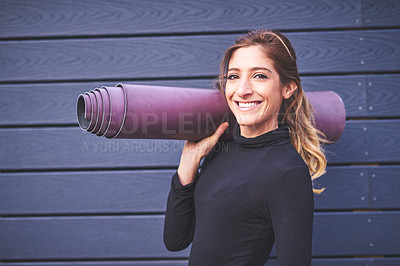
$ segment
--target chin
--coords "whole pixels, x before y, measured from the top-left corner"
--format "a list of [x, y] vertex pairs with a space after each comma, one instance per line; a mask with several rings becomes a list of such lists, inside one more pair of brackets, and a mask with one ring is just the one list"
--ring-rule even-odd
[[256, 120], [253, 118], [248, 116], [242, 115], [237, 115], [239, 116], [235, 116], [238, 124], [241, 126], [254, 126], [256, 124]]

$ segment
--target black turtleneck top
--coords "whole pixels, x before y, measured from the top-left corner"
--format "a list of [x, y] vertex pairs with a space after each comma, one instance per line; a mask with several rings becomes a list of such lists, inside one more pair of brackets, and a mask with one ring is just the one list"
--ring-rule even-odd
[[240, 130], [238, 126], [231, 141], [217, 144], [216, 148], [206, 157], [202, 164], [200, 173], [197, 175], [194, 183], [184, 186], [180, 182], [177, 173], [173, 176], [168, 200], [164, 226], [164, 242], [168, 250], [175, 251], [181, 250], [192, 244], [189, 260], [190, 266], [234, 266], [245, 265], [256, 266], [265, 264], [275, 241], [276, 246], [278, 266], [302, 266], [311, 264], [311, 251], [313, 212], [313, 196], [311, 180], [308, 167], [290, 142], [289, 129], [284, 126], [254, 138], [246, 138], [240, 135]]

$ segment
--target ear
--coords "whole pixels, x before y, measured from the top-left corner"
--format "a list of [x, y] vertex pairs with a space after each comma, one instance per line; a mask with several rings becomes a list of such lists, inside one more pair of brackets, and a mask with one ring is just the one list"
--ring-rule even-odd
[[295, 81], [291, 81], [290, 83], [286, 85], [283, 89], [283, 98], [286, 99], [290, 98], [292, 95], [297, 89], [297, 83], [296, 85]]

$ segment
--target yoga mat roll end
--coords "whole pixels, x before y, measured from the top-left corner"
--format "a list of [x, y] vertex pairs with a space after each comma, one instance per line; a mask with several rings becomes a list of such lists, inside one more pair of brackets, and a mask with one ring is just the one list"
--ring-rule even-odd
[[78, 123], [80, 127], [82, 130], [86, 130], [89, 128], [90, 122], [90, 115], [87, 114], [87, 104], [89, 104], [85, 102], [85, 98], [83, 94], [81, 94], [78, 96], [77, 103], [77, 117]]
[[345, 127], [346, 117], [345, 106], [342, 99], [336, 92], [332, 91], [315, 91], [307, 93], [307, 97], [313, 108], [314, 112], [314, 117], [317, 130], [318, 128], [324, 134], [328, 145], [336, 142], [342, 135]]

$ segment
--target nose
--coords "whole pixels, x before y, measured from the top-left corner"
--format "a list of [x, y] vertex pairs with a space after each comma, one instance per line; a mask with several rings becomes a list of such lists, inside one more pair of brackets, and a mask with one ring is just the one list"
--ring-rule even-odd
[[236, 92], [236, 93], [239, 97], [244, 98], [247, 96], [252, 94], [253, 92], [251, 85], [247, 79], [241, 79], [240, 82], [239, 86]]

